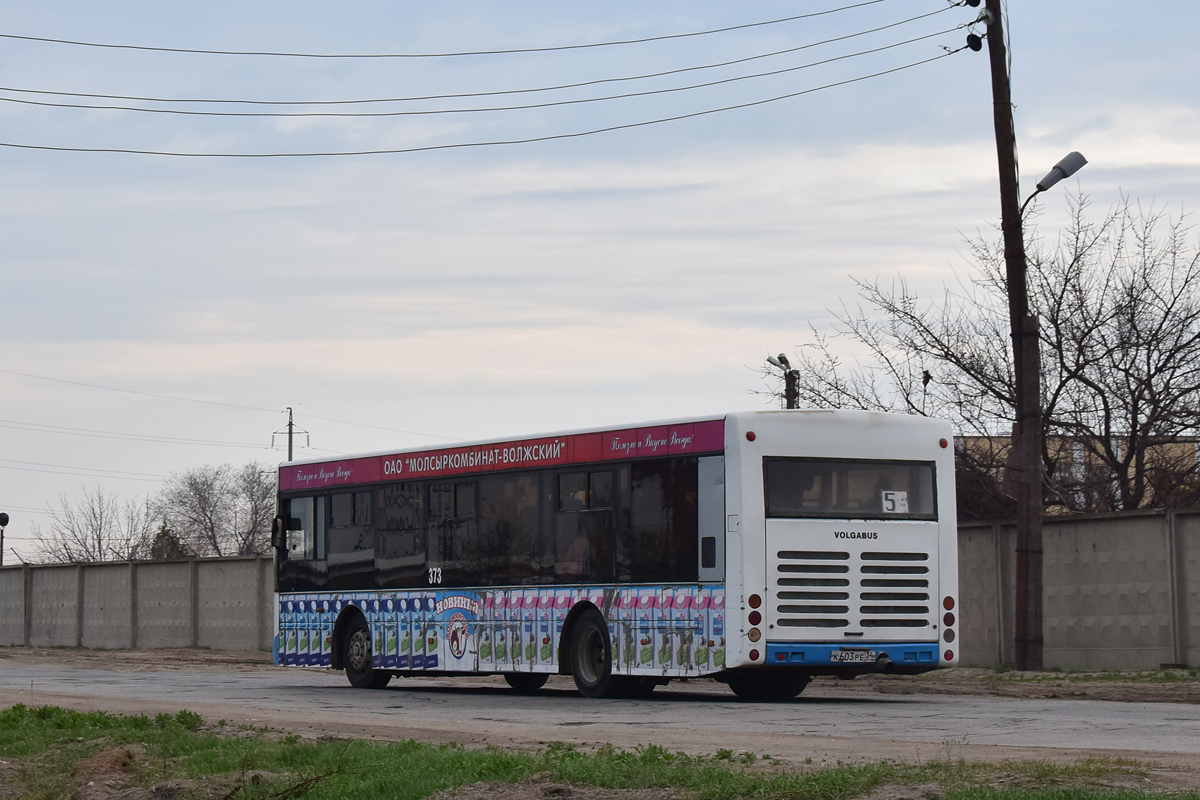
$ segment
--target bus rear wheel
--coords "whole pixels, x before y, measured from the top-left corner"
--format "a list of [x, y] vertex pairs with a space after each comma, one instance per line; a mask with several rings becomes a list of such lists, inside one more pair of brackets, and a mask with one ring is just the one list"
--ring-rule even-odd
[[802, 673], [768, 668], [731, 673], [727, 684], [739, 699], [748, 702], [784, 702], [792, 699], [800, 694], [810, 681], [810, 676]]
[[353, 624], [345, 640], [345, 647], [343, 655], [343, 661], [347, 678], [352, 686], [356, 688], [381, 689], [387, 686], [391, 678], [390, 672], [373, 668], [371, 636], [368, 626], [361, 618]]
[[629, 688], [628, 679], [612, 674], [611, 640], [605, 620], [598, 611], [592, 609], [587, 611], [579, 618], [572, 633], [570, 649], [572, 674], [579, 693], [589, 697], [623, 697]]
[[544, 673], [523, 673], [504, 673], [504, 678], [510, 687], [518, 693], [527, 694], [536, 692], [542, 688], [546, 683], [548, 679], [548, 674]]

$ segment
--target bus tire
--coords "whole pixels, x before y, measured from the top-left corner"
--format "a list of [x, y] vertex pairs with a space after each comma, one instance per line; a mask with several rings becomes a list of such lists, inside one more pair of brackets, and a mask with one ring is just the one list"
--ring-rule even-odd
[[549, 677], [547, 673], [519, 672], [521, 673], [504, 673], [504, 679], [513, 690], [521, 694], [529, 694], [537, 692], [545, 685]]
[[604, 617], [594, 608], [583, 613], [576, 623], [572, 634], [570, 649], [572, 675], [578, 691], [586, 697], [623, 697], [628, 689], [628, 680], [612, 673], [611, 639]]
[[740, 700], [748, 702], [786, 702], [799, 695], [810, 681], [810, 676], [802, 673], [768, 668], [732, 672], [728, 678], [728, 685]]
[[372, 653], [371, 634], [365, 620], [359, 619], [353, 622], [345, 639], [345, 647], [342, 660], [348, 681], [356, 688], [379, 689], [386, 687], [392, 677], [388, 671], [374, 669], [372, 665]]

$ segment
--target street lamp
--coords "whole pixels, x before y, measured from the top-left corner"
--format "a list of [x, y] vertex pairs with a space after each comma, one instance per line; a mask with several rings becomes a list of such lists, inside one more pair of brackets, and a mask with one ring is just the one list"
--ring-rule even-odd
[[768, 356], [766, 360], [772, 365], [780, 369], [783, 374], [785, 386], [784, 396], [786, 409], [796, 409], [798, 405], [798, 394], [797, 385], [798, 371], [792, 368], [789, 361], [783, 352], [775, 356]]
[[1071, 176], [1088, 163], [1086, 158], [1077, 151], [1072, 151], [1059, 161], [1042, 180], [1036, 184], [1036, 191], [1027, 198], [1020, 208], [1019, 214], [1022, 218], [1026, 208], [1033, 199], [1053, 186], [1063, 179]]
[[[986, 23], [993, 106], [993, 119], [998, 161], [1001, 217], [1014, 367], [1014, 399], [1016, 422], [1011, 443], [1015, 454], [1016, 516], [1016, 564], [1014, 657], [1019, 670], [1040, 670], [1043, 665], [1043, 613], [1042, 482], [1042, 412], [1040, 402], [1040, 365], [1038, 320], [1030, 315], [1026, 274], [1027, 268], [1022, 221], [1023, 211], [1033, 197], [1079, 170], [1087, 161], [1076, 151], [1064, 158], [1038, 183], [1036, 192], [1020, 204], [1016, 157], [1016, 144], [1006, 46], [1003, 25], [1002, 0], [985, 0], [985, 9], [978, 20]], [[981, 42], [967, 40], [972, 50], [981, 49]]]

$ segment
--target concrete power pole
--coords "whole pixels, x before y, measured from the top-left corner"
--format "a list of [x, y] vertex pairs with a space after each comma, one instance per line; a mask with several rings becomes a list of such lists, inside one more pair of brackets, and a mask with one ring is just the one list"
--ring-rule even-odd
[[1043, 641], [1042, 430], [1038, 320], [1029, 313], [1025, 255], [1019, 193], [1016, 145], [1006, 47], [1002, 19], [1001, 0], [986, 0], [988, 45], [994, 110], [994, 124], [998, 158], [1002, 224], [1013, 353], [1016, 415], [1012, 444], [1016, 451], [1017, 518], [1016, 522], [1015, 665], [1022, 670], [1040, 670], [1043, 666]]

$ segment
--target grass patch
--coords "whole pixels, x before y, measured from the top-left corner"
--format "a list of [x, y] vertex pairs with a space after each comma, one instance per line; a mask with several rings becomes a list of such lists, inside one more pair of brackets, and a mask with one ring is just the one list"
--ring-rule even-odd
[[200, 716], [187, 711], [150, 718], [17, 705], [0, 712], [0, 757], [8, 763], [2, 779], [30, 798], [62, 798], [89, 780], [147, 787], [167, 781], [185, 782], [177, 797], [208, 795], [232, 798], [336, 798], [418, 800], [445, 789], [486, 781], [513, 783], [537, 779], [618, 790], [668, 788], [694, 800], [851, 800], [887, 787], [933, 787], [935, 795], [952, 800], [1067, 800], [1098, 797], [1107, 800], [1141, 800], [1166, 797], [1200, 800], [1198, 793], [1175, 795], [1121, 789], [1117, 778], [1148, 775], [1148, 767], [1137, 762], [1101, 758], [1060, 765], [1047, 762], [1008, 762], [997, 764], [941, 760], [913, 766], [884, 762], [784, 768], [768, 756], [722, 750], [710, 756], [691, 756], [653, 746], [628, 751], [608, 745], [588, 754], [571, 745], [553, 744], [538, 752], [469, 749], [454, 745], [435, 746], [413, 742], [382, 743], [353, 740], [315, 741], [263, 729], [244, 730], [221, 724], [206, 726]]

